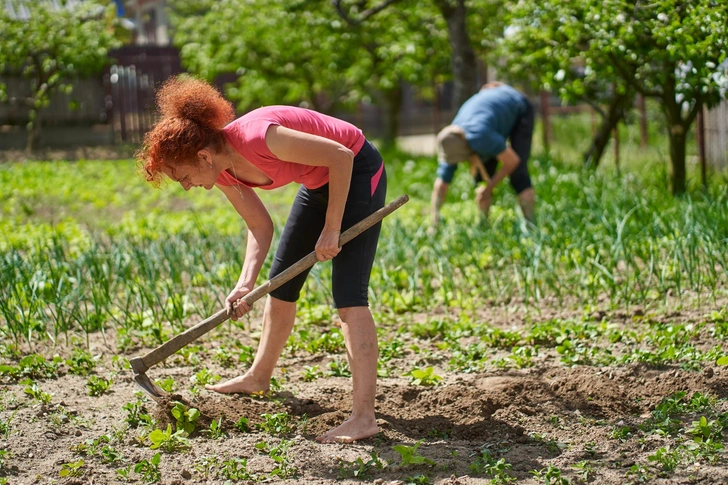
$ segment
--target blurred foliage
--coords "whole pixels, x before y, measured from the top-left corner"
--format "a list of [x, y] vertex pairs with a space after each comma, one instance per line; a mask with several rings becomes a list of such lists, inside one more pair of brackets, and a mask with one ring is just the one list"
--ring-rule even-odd
[[48, 106], [53, 95], [57, 92], [71, 93], [74, 79], [97, 72], [108, 62], [108, 52], [121, 44], [116, 26], [116, 6], [109, 0], [84, 0], [67, 6], [65, 1], [57, 2], [38, 0], [31, 2], [23, 2], [23, 9], [18, 1], [7, 3], [5, 8], [0, 10], [0, 30], [2, 37], [0, 48], [0, 73], [21, 75], [30, 81], [30, 94], [24, 99], [9, 98], [5, 84], [0, 80], [0, 100], [29, 106], [30, 111], [28, 129], [28, 149], [32, 149], [38, 137], [41, 124], [40, 112]]

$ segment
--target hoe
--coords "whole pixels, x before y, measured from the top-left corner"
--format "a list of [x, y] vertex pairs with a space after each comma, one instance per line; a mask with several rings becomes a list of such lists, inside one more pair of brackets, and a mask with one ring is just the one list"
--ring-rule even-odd
[[[157, 401], [164, 399], [167, 393], [152, 382], [146, 374], [148, 369], [169, 357], [183, 347], [191, 343], [230, 318], [227, 309], [223, 309], [201, 322], [169, 340], [143, 356], [131, 358], [130, 363], [134, 373], [134, 379], [139, 387]], [[317, 259], [315, 252], [312, 252], [276, 276], [257, 287], [242, 299], [250, 305], [271, 292], [316, 263]], [[385, 217], [409, 201], [408, 195], [404, 195], [365, 218], [345, 231], [340, 236], [339, 247], [348, 242], [379, 222]]]

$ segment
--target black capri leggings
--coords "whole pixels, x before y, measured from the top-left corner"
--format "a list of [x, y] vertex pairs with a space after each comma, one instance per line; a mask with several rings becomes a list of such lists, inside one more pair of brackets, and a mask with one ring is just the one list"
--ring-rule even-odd
[[[316, 189], [299, 188], [281, 237], [270, 272], [271, 279], [315, 249], [315, 245], [324, 227], [328, 201], [329, 184]], [[332, 275], [333, 297], [336, 308], [368, 306], [368, 285], [381, 227], [380, 222], [343, 246], [339, 254], [332, 260], [333, 270]], [[342, 221], [342, 232], [384, 206], [387, 182], [383, 162], [380, 154], [370, 142], [366, 141], [354, 159], [351, 182]], [[273, 297], [285, 301], [296, 302], [310, 270], [306, 270], [271, 293]]]
[[[526, 108], [525, 113], [517, 120], [513, 129], [509, 136], [512, 149], [516, 152], [520, 159], [519, 164], [509, 177], [510, 182], [517, 195], [532, 186], [527, 163], [530, 156], [533, 132], [534, 130], [534, 110], [530, 101], [524, 96]], [[496, 157], [484, 161], [486, 171], [490, 177], [494, 176], [497, 170], [498, 161]], [[483, 180], [477, 171], [474, 181], [476, 185]]]

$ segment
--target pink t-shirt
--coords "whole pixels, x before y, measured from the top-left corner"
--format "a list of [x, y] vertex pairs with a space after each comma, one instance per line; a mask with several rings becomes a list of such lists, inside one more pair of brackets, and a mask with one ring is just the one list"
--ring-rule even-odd
[[270, 185], [258, 186], [240, 181], [226, 171], [221, 172], [216, 183], [225, 186], [241, 184], [268, 190], [277, 188], [293, 182], [299, 183], [310, 189], [319, 188], [328, 182], [329, 172], [327, 167], [313, 166], [283, 161], [271, 153], [265, 142], [266, 132], [271, 125], [277, 125], [337, 141], [357, 154], [365, 142], [365, 138], [361, 131], [350, 123], [307, 109], [288, 106], [269, 106], [254, 110], [228, 124], [223, 130], [224, 137], [241, 155], [267, 175], [272, 181]]

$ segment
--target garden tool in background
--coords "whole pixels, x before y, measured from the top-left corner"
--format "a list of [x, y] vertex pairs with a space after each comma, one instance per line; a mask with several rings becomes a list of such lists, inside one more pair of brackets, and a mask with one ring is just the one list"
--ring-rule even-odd
[[[134, 379], [138, 386], [155, 400], [162, 399], [168, 394], [150, 380], [146, 373], [149, 368], [164, 360], [185, 346], [196, 340], [230, 318], [227, 308], [217, 312], [217, 313], [169, 340], [145, 355], [132, 358], [130, 363], [134, 373]], [[276, 276], [257, 287], [241, 299], [249, 305], [276, 289], [317, 262], [315, 250]], [[339, 246], [344, 245], [380, 221], [385, 217], [409, 201], [408, 195], [404, 195], [365, 218], [345, 231], [340, 235]]]

